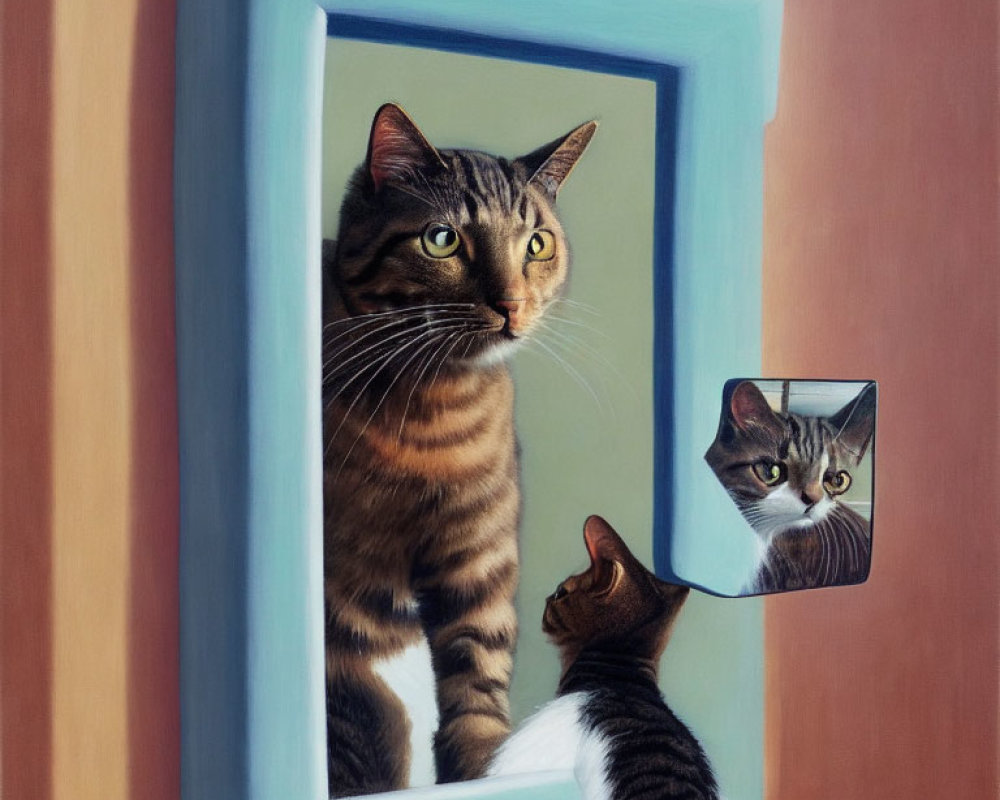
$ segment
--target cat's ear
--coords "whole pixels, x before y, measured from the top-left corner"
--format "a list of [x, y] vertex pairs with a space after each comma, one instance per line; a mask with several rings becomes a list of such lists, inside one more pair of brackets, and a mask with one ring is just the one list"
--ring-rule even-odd
[[873, 382], [866, 385], [858, 395], [835, 414], [829, 418], [829, 423], [839, 432], [835, 439], [854, 455], [855, 466], [860, 462], [868, 448], [874, 433], [876, 406], [876, 384]]
[[431, 145], [401, 107], [391, 102], [379, 107], [374, 118], [371, 129], [366, 162], [367, 170], [377, 192], [389, 180], [407, 180], [421, 170], [447, 168], [436, 149]]
[[596, 597], [606, 595], [617, 587], [625, 571], [623, 564], [629, 563], [633, 558], [625, 543], [614, 529], [601, 516], [593, 515], [586, 520], [584, 527], [584, 538], [591, 561], [590, 574], [594, 577], [589, 591]]
[[554, 199], [560, 187], [586, 149], [598, 126], [597, 121], [590, 121], [579, 126], [567, 134], [518, 159], [514, 162], [524, 166], [532, 182]]
[[607, 521], [597, 515], [591, 515], [586, 521], [584, 527], [584, 537], [586, 546], [592, 562], [596, 564], [601, 560], [619, 560], [623, 551], [628, 552], [627, 548], [620, 536]]
[[774, 413], [760, 389], [751, 381], [742, 381], [735, 387], [729, 400], [728, 408], [729, 418], [740, 430], [747, 431], [755, 426], [762, 427], [771, 427], [776, 421]]

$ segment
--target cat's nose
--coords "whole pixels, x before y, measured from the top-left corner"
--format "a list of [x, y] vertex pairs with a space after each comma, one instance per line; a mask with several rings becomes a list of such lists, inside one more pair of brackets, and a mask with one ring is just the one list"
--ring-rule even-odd
[[800, 497], [801, 501], [808, 507], [813, 505], [821, 500], [823, 496], [823, 489], [819, 483], [813, 485], [807, 486], [802, 490]]
[[525, 298], [502, 298], [494, 302], [494, 308], [506, 318], [510, 329], [515, 329], [519, 327], [523, 314], [525, 302]]

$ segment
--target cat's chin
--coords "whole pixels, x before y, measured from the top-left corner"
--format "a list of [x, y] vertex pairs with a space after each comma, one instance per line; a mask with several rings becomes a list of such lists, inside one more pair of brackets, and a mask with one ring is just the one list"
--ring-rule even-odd
[[771, 536], [792, 531], [798, 531], [805, 532], [809, 530], [820, 523], [826, 518], [828, 509], [826, 507], [820, 508], [814, 507], [805, 512], [801, 516], [789, 521], [775, 524], [770, 532]]
[[481, 351], [462, 359], [475, 368], [488, 368], [504, 362], [523, 345], [525, 340], [520, 337], [515, 338], [503, 337], [492, 342]]

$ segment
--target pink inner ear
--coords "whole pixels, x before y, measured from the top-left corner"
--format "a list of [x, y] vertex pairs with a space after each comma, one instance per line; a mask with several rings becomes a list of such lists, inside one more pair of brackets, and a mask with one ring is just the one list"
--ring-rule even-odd
[[444, 166], [437, 151], [426, 140], [416, 126], [398, 106], [387, 104], [379, 110], [373, 123], [369, 144], [368, 169], [377, 190], [388, 180], [405, 179], [418, 169], [435, 164]]
[[406, 173], [408, 165], [412, 164], [417, 155], [416, 150], [389, 118], [390, 114], [383, 114], [375, 124], [371, 138], [371, 151], [369, 168], [377, 190], [384, 182], [394, 177], [400, 177]]
[[617, 551], [617, 544], [620, 540], [617, 534], [605, 520], [599, 516], [593, 515], [586, 520], [584, 530], [585, 543], [592, 562], [596, 564], [600, 559], [613, 560]]
[[731, 399], [730, 405], [733, 418], [739, 427], [745, 430], [750, 423], [764, 424], [774, 414], [761, 392], [753, 383], [747, 381], [742, 383], [735, 389]]

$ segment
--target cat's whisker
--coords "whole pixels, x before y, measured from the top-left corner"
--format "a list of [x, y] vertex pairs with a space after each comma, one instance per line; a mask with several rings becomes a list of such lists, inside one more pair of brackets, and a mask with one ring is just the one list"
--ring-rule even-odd
[[384, 311], [348, 316], [327, 322], [322, 326], [325, 333], [328, 329], [340, 326], [357, 326], [361, 325], [389, 317], [395, 317], [400, 316], [403, 311], [399, 309], [392, 309]]
[[433, 363], [435, 358], [447, 347], [452, 338], [454, 338], [459, 334], [448, 333], [443, 337], [443, 341], [439, 347], [430, 353], [415, 377], [407, 397], [401, 417], [400, 425], [397, 434], [397, 443], [401, 440], [409, 408], [414, 394], [429, 366]]
[[[544, 330], [548, 331], [585, 352], [616, 373], [619, 380], [624, 378], [612, 361], [604, 354], [607, 347], [613, 344], [614, 340], [607, 332], [588, 323], [570, 319], [552, 314], [547, 314], [540, 320]], [[570, 330], [565, 330], [563, 326], [568, 326]], [[597, 338], [596, 342], [591, 340]]]
[[596, 336], [605, 341], [610, 341], [611, 337], [604, 331], [586, 322], [559, 316], [551, 313], [547, 313], [544, 318], [547, 322], [557, 323], [586, 331], [590, 335]]
[[[324, 371], [335, 358], [349, 351], [361, 343], [395, 328], [411, 324], [414, 320], [410, 318], [383, 320], [375, 320], [341, 332], [324, 343], [324, 350], [333, 350], [323, 363]], [[331, 347], [335, 342], [346, 337], [356, 336], [343, 345], [338, 347]], [[373, 325], [377, 326], [360, 334], [359, 329], [369, 328]]]
[[[338, 399], [354, 381], [370, 373], [369, 384], [400, 350], [397, 348], [366, 364], [346, 382], [330, 397], [326, 401], [324, 405], [324, 413], [328, 413]], [[350, 412], [358, 401], [363, 395], [367, 382], [355, 394], [347, 410], [342, 417], [335, 431], [326, 438], [326, 444], [324, 450], [324, 457], [328, 454], [337, 434], [350, 415]]]
[[[335, 341], [375, 325], [375, 331], [380, 331], [392, 326], [415, 322], [433, 322], [451, 319], [467, 319], [471, 321], [478, 318], [473, 309], [464, 304], [456, 304], [452, 307], [442, 303], [440, 307], [411, 307], [404, 310], [396, 310], [343, 319], [329, 324], [352, 323], [323, 342], [325, 348]], [[459, 317], [459, 312], [467, 312]], [[364, 336], [371, 335], [369, 330]]]
[[[323, 386], [334, 386], [343, 376], [348, 376], [334, 395], [335, 397], [352, 384], [357, 378], [359, 374], [365, 372], [371, 364], [377, 363], [388, 354], [392, 353], [395, 346], [385, 341], [380, 341], [367, 347], [361, 352], [336, 363], [333, 369], [327, 369], [328, 365], [324, 365]], [[369, 358], [352, 367], [350, 365], [354, 362], [367, 356]], [[337, 357], [335, 356], [330, 358], [329, 364], [335, 361]]]
[[[548, 325], [546, 320], [542, 319], [540, 329], [549, 338], [548, 344], [555, 348], [559, 348], [567, 359], [572, 356], [582, 361], [584, 365], [591, 366], [595, 363], [602, 367], [597, 373], [596, 377], [608, 408], [612, 419], [616, 419], [617, 415], [608, 384], [607, 374], [611, 371], [617, 378], [617, 385], [626, 389], [634, 396], [631, 382], [598, 350], [586, 342], [572, 335]], [[582, 367], [578, 370], [583, 377]], [[599, 404], [604, 411], [603, 404]]]
[[[541, 321], [544, 329], [552, 335], [565, 341], [567, 351], [571, 348], [579, 349], [583, 355], [598, 362], [603, 370], [613, 373], [618, 385], [626, 386], [633, 397], [637, 396], [633, 383], [628, 376], [622, 373], [616, 364], [605, 355], [605, 348], [597, 345], [560, 328], [560, 326], [568, 326], [590, 337], [596, 337], [604, 345], [613, 341], [607, 332], [596, 327], [588, 322], [558, 315], [548, 312]], [[601, 316], [600, 312], [592, 306], [565, 298], [559, 298], [554, 302], [567, 305], [571, 312], [578, 310], [596, 317]]]
[[[353, 326], [324, 341], [324, 348], [329, 349], [331, 344], [343, 337], [360, 334], [347, 345], [348, 347], [391, 329], [397, 327], [420, 322], [426, 322], [421, 315], [415, 314], [402, 315], [392, 314], [384, 317], [358, 320]], [[339, 350], [344, 348], [335, 348], [335, 352]]]
[[441, 303], [419, 304], [411, 306], [404, 306], [399, 308], [350, 316], [328, 322], [323, 327], [324, 331], [335, 326], [354, 324], [360, 324], [387, 317], [399, 317], [406, 316], [421, 317], [428, 313], [434, 313], [451, 310], [472, 310], [476, 307], [474, 303]]
[[[382, 366], [385, 359], [391, 356], [394, 350], [390, 350], [377, 354], [376, 358], [371, 359], [362, 365], [357, 370], [353, 371], [348, 379], [339, 385], [335, 392], [328, 396], [324, 397], [326, 410], [330, 409], [335, 401], [356, 381], [362, 377], [367, 372], [372, 369]], [[324, 378], [324, 387], [334, 384], [333, 378], [339, 377], [337, 373], [332, 373]]]
[[[335, 477], [339, 477], [340, 472], [346, 464], [358, 442], [363, 436], [394, 388], [405, 373], [407, 368], [426, 347], [432, 347], [436, 342], [433, 334], [438, 332], [432, 331], [425, 335], [432, 337], [415, 349], [413, 353], [399, 369], [378, 401], [349, 448], [346, 453]], [[334, 434], [334, 438], [340, 429], [339, 425]]]
[[466, 358], [473, 343], [474, 343], [474, 340], [471, 336], [466, 344], [466, 346], [462, 356], [462, 358]]
[[478, 331], [469, 331], [467, 332], [460, 332], [453, 335], [454, 339], [453, 345], [444, 355], [440, 361], [428, 385], [429, 387], [433, 387], [439, 377], [441, 369], [450, 357], [452, 353], [461, 342], [463, 338], [467, 338], [472, 339]]
[[[329, 409], [334, 401], [353, 383], [370, 370], [374, 369], [367, 381], [360, 389], [347, 410], [340, 424], [330, 437], [327, 444], [327, 450], [358, 401], [366, 392], [377, 376], [386, 366], [412, 346], [416, 346], [422, 339], [442, 334], [448, 335], [469, 327], [466, 320], [453, 320], [440, 322], [436, 321], [433, 326], [423, 326], [424, 329], [408, 340], [365, 365], [351, 376], [332, 396], [327, 399], [326, 408]], [[398, 334], [390, 338], [395, 339], [400, 338]], [[408, 361], [400, 372], [411, 362]], [[416, 329], [412, 329], [407, 333], [413, 333]], [[368, 352], [375, 348], [367, 348]]]
[[404, 342], [382, 358], [376, 369], [372, 373], [368, 379], [356, 394], [345, 412], [336, 428], [327, 440], [326, 451], [328, 451], [333, 442], [336, 438], [345, 423], [350, 417], [355, 407], [359, 401], [366, 393], [368, 389], [381, 371], [399, 355], [405, 352], [414, 342], [414, 339]]
[[433, 325], [410, 329], [404, 333], [414, 335], [409, 339], [402, 342], [401, 348], [395, 348], [385, 352], [384, 348], [387, 342], [401, 338], [401, 334], [397, 334], [373, 346], [369, 346], [361, 353], [355, 355], [338, 365], [337, 370], [327, 373], [324, 377], [324, 384], [332, 383], [333, 379], [344, 373], [349, 362], [354, 361], [362, 355], [376, 351], [381, 348], [383, 352], [377, 354], [376, 358], [365, 364], [359, 369], [353, 369], [350, 376], [328, 400], [327, 407], [353, 383], [373, 366], [384, 360], [390, 361], [409, 345], [414, 344], [428, 335], [461, 330], [467, 327], [467, 323], [463, 321], [446, 321], [437, 322]]
[[579, 311], [595, 316], [601, 316], [601, 312], [595, 307], [589, 304], [585, 303], [565, 297], [561, 297], [556, 299], [555, 303], [562, 304]]
[[[342, 371], [346, 365], [365, 355], [373, 349], [411, 333], [417, 332], [438, 326], [442, 326], [453, 323], [466, 324], [466, 320], [445, 318], [440, 320], [426, 320], [422, 323], [405, 329], [379, 340], [376, 344], [372, 345], [342, 361], [338, 365], [338, 371]], [[396, 327], [396, 323], [391, 322], [376, 330], [365, 334], [344, 347], [339, 349], [326, 360], [323, 365], [324, 372], [337, 357], [346, 353], [355, 345], [361, 341], [391, 328]]]
[[620, 380], [624, 381], [625, 379], [610, 360], [604, 354], [600, 349], [580, 338], [549, 324], [550, 320], [547, 318], [540, 321], [540, 328], [560, 343], [568, 352], [572, 348], [579, 351], [579, 353], [589, 359], [601, 362], [602, 366], [614, 371]]
[[544, 350], [583, 388], [589, 393], [600, 411], [604, 413], [604, 408], [597, 394], [583, 376], [570, 364], [561, 356], [544, 342], [540, 339], [531, 340]]
[[577, 320], [573, 320], [565, 317], [561, 317], [550, 312], [547, 312], [545, 316], [546, 321], [555, 322], [568, 325], [579, 328], [583, 328], [587, 330], [596, 332], [596, 330], [586, 323]]

